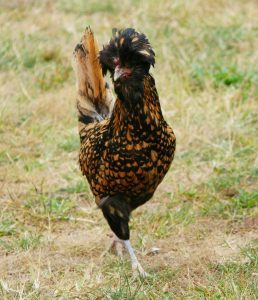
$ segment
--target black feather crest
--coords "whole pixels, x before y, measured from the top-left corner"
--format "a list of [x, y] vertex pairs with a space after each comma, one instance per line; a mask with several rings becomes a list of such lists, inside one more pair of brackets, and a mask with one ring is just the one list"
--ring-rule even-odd
[[104, 46], [99, 55], [100, 62], [102, 66], [103, 72], [105, 75], [108, 70], [112, 73], [116, 66], [115, 60], [118, 59], [120, 60], [122, 65], [141, 64], [149, 65], [148, 66], [149, 69], [150, 65], [154, 66], [155, 62], [155, 54], [146, 36], [142, 33], [137, 32], [134, 28], [128, 28], [123, 30], [119, 30], [115, 28], [112, 31], [112, 37], [108, 45]]

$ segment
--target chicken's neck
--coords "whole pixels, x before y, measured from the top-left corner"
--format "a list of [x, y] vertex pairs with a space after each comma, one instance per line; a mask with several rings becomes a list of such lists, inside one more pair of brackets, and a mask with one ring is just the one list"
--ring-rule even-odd
[[142, 83], [142, 94], [128, 106], [130, 99], [126, 99], [120, 100], [119, 97], [116, 101], [111, 118], [112, 125], [115, 134], [121, 134], [122, 131], [128, 131], [143, 132], [148, 135], [160, 130], [163, 121], [163, 117], [160, 105], [159, 99], [155, 85], [155, 82], [152, 76], [148, 74], [145, 77]]

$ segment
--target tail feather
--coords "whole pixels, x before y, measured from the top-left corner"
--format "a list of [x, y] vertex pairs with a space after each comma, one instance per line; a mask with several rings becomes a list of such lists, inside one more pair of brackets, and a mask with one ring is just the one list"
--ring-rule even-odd
[[111, 114], [113, 106], [113, 96], [104, 79], [98, 57], [99, 53], [98, 45], [93, 33], [89, 27], [87, 27], [83, 35], [81, 42], [75, 47], [74, 54], [74, 67], [77, 79], [77, 103], [79, 123], [79, 133], [83, 130], [87, 124], [98, 120], [98, 122], [107, 117]]

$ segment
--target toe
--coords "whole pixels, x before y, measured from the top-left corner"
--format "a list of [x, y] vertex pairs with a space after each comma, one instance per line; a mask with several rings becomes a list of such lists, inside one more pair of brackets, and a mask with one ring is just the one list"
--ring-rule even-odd
[[150, 276], [147, 272], [145, 272], [141, 265], [135, 265], [137, 266], [133, 266], [133, 276], [136, 277], [141, 276], [139, 277], [146, 278]]

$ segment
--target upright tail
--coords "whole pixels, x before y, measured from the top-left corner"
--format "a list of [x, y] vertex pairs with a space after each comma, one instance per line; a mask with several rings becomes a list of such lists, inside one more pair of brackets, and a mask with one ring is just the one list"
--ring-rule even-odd
[[103, 76], [101, 66], [100, 66], [98, 57], [99, 53], [98, 45], [93, 33], [89, 27], [87, 27], [83, 35], [81, 42], [75, 47], [74, 54], [74, 68], [77, 80], [77, 103], [79, 127], [80, 136], [87, 124], [97, 121], [98, 122], [107, 117], [111, 114], [113, 106], [113, 98], [112, 93], [105, 82]]

